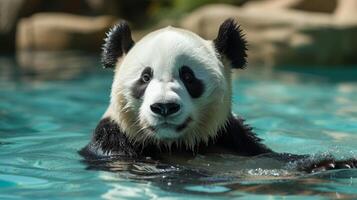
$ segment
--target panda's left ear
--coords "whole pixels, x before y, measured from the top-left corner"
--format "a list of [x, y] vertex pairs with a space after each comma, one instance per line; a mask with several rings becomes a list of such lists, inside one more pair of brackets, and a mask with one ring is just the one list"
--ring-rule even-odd
[[129, 26], [127, 22], [125, 21], [121, 21], [120, 23], [116, 25], [107, 33], [107, 37], [105, 39], [105, 43], [103, 46], [102, 53], [102, 57], [101, 61], [104, 68], [114, 68], [118, 60], [128, 52], [134, 44], [134, 42], [131, 35], [131, 31]]
[[247, 49], [247, 43], [242, 32], [239, 25], [231, 17], [223, 22], [220, 26], [217, 37], [213, 41], [216, 49], [219, 54], [229, 60], [231, 64], [232, 68], [244, 68], [246, 64], [247, 55], [246, 51]]

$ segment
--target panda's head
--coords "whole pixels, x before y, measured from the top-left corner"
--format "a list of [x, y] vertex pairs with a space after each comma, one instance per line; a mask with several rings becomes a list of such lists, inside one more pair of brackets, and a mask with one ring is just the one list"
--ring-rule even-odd
[[200, 142], [208, 143], [209, 139], [215, 137], [219, 129], [223, 129], [231, 111], [231, 95], [230, 76], [231, 68], [243, 68], [246, 62], [246, 43], [236, 23], [232, 19], [228, 19], [220, 26], [216, 40], [211, 41], [205, 40], [191, 32], [177, 28], [169, 27], [152, 32], [136, 43], [132, 40], [130, 28], [125, 22], [120, 23], [108, 33], [103, 50], [102, 61], [104, 66], [114, 68], [115, 72], [111, 95], [111, 103], [104, 117], [109, 117], [118, 123], [122, 130], [132, 141], [142, 144], [153, 143], [170, 146], [172, 144], [183, 145], [190, 149]]

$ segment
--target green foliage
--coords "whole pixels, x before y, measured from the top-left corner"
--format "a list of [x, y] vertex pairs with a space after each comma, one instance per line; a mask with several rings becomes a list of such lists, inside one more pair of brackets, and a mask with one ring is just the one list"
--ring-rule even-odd
[[186, 13], [191, 11], [203, 5], [215, 3], [219, 3], [234, 4], [240, 4], [244, 1], [238, 0], [174, 0], [173, 7], [173, 9], [175, 9], [181, 12], [182, 13]]

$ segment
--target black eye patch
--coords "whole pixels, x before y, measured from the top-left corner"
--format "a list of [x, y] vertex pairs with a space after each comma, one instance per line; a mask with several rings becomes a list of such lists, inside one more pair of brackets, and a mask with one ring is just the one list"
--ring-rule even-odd
[[139, 79], [136, 81], [131, 89], [132, 95], [134, 98], [139, 99], [144, 95], [146, 89], [152, 78], [153, 74], [153, 72], [151, 68], [150, 67], [146, 67], [142, 72], [142, 73]]
[[180, 78], [184, 84], [188, 92], [192, 98], [198, 98], [203, 94], [204, 90], [204, 85], [202, 81], [196, 78], [194, 73], [190, 68], [186, 66], [182, 66], [179, 72]]

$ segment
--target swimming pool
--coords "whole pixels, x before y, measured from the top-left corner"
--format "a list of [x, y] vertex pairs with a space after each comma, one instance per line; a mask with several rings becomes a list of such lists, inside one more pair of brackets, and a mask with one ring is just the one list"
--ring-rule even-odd
[[[76, 152], [89, 141], [93, 129], [108, 105], [112, 74], [110, 70], [101, 69], [97, 57], [89, 56], [77, 56], [70, 59], [66, 56], [53, 61], [53, 70], [38, 69], [22, 74], [23, 67], [17, 66], [11, 57], [0, 57], [0, 199], [138, 199], [157, 198], [178, 199], [184, 198], [201, 199], [251, 198], [260, 199], [287, 197], [304, 199], [347, 198], [357, 198], [357, 170], [341, 170], [305, 175], [291, 173], [288, 168], [277, 166], [271, 161], [260, 158], [246, 158], [229, 155], [200, 155], [183, 165], [172, 165], [150, 161], [138, 161], [128, 160], [113, 164], [110, 169], [91, 169]], [[235, 71], [233, 83], [234, 88], [233, 107], [234, 111], [245, 117], [268, 146], [276, 151], [300, 154], [313, 153], [317, 155], [332, 154], [339, 158], [357, 157], [357, 69], [314, 69], [293, 67], [275, 70], [263, 68], [251, 67], [245, 71]]]

